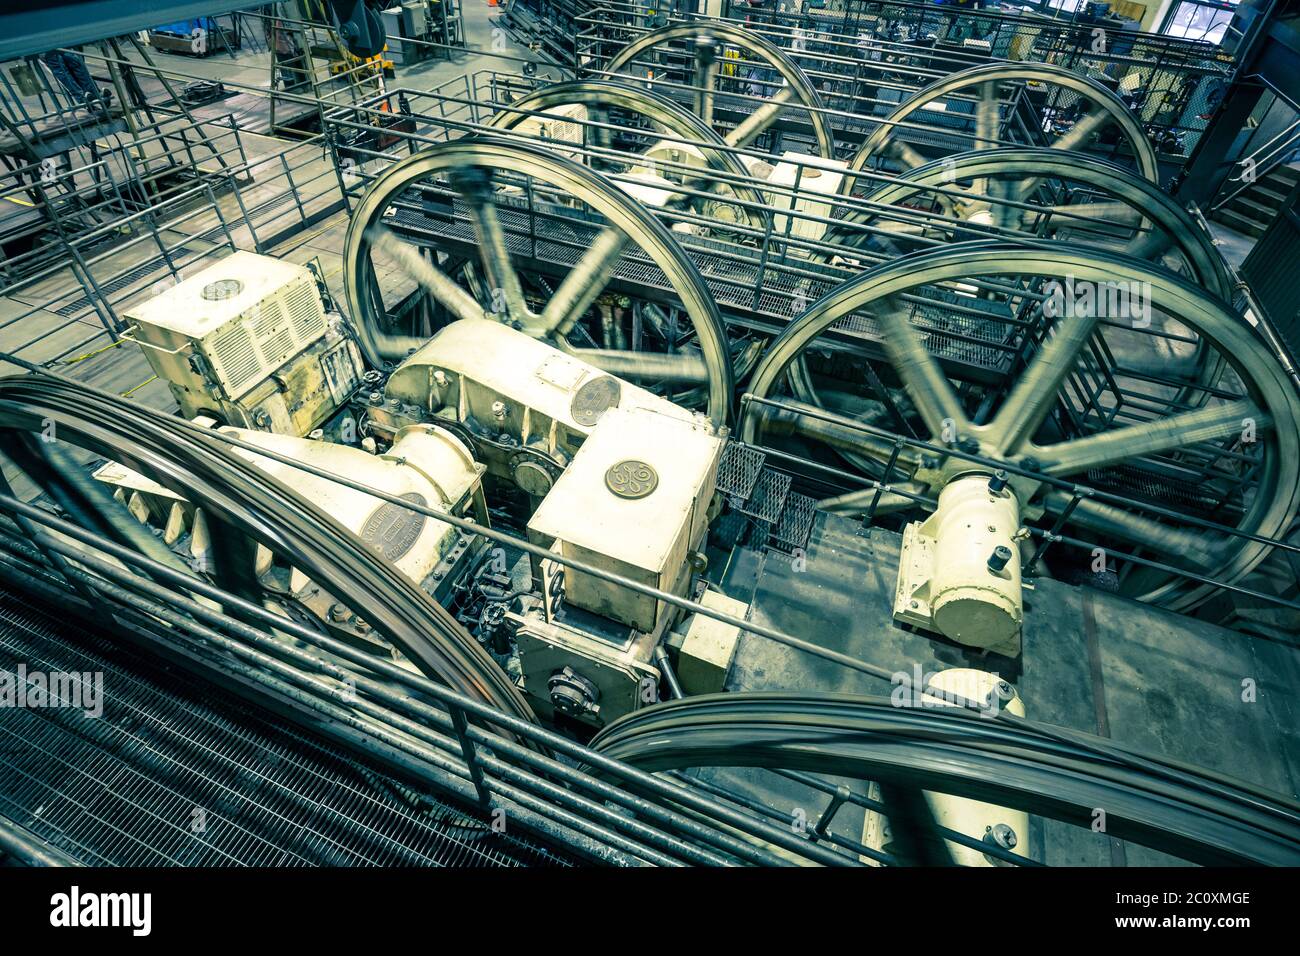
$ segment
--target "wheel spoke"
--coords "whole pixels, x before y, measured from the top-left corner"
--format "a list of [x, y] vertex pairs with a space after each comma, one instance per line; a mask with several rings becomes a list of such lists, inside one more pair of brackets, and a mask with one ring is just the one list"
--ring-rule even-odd
[[703, 384], [708, 382], [708, 370], [703, 358], [697, 354], [646, 352], [606, 349], [568, 348], [571, 353], [592, 365], [615, 376], [692, 384]]
[[[925, 236], [932, 230], [948, 224], [915, 222], [898, 220], [884, 220], [875, 225], [876, 229], [893, 235], [919, 237]], [[866, 221], [864, 216], [860, 221]]]
[[1037, 450], [1035, 454], [1049, 476], [1063, 476], [1113, 464], [1129, 459], [1172, 450], [1197, 443], [1235, 437], [1252, 425], [1257, 435], [1272, 427], [1272, 419], [1251, 401], [1238, 400], [1181, 413], [1169, 417], [1099, 433]]
[[528, 326], [533, 317], [527, 308], [520, 279], [514, 268], [504, 230], [501, 224], [491, 185], [490, 174], [476, 167], [458, 171], [451, 176], [453, 183], [465, 198], [479, 245], [481, 258], [491, 289], [492, 302], [488, 306], [489, 311], [504, 319]]
[[1113, 119], [1112, 115], [1104, 109], [1096, 108], [1078, 120], [1070, 130], [1060, 136], [1051, 144], [1052, 148], [1062, 150], [1076, 150], [1086, 147], [1091, 138], [1107, 126]]
[[908, 169], [913, 169], [925, 164], [927, 160], [916, 150], [906, 143], [898, 139], [891, 139], [886, 146], [886, 152]]
[[1074, 368], [1080, 351], [1093, 334], [1099, 320], [1095, 314], [1073, 314], [1056, 321], [1050, 337], [1030, 363], [990, 425], [990, 440], [1000, 455], [1014, 454], [1034, 433], [1055, 404], [1054, 399], [1067, 375]]
[[753, 112], [723, 138], [728, 145], [738, 148], [748, 146], [770, 126], [775, 122], [780, 113], [794, 98], [794, 91], [787, 86], [782, 88]]
[[1140, 219], [1140, 214], [1131, 204], [1119, 201], [1078, 204], [1054, 205], [1042, 207], [1043, 212], [1053, 214], [1063, 214], [1068, 217], [1080, 218], [1063, 220], [1066, 225], [1074, 224], [1085, 225], [1088, 220], [1111, 224], [1136, 225]]
[[[1025, 211], [1002, 201], [991, 203], [991, 211], [994, 225], [1000, 229], [1010, 230], [1019, 228]], [[987, 195], [994, 200], [1010, 200], [1014, 186], [1009, 181], [994, 177], [987, 180]]]
[[1153, 227], [1147, 231], [1136, 236], [1126, 245], [1123, 251], [1125, 255], [1135, 258], [1151, 261], [1159, 261], [1173, 244], [1173, 237], [1163, 230]]
[[[778, 435], [796, 435], [806, 438], [811, 438], [840, 450], [884, 460], [890, 457], [895, 445], [893, 441], [852, 426], [855, 419], [840, 412], [796, 400], [788, 400], [784, 409], [755, 406], [754, 412], [764, 423], [764, 428]], [[911, 447], [900, 449], [895, 463], [897, 471], [891, 476], [896, 487], [901, 477], [913, 474], [919, 466], [919, 454]]]
[[[1080, 150], [1086, 146], [1093, 135], [1098, 133], [1114, 120], [1113, 115], [1100, 107], [1080, 118], [1069, 131], [1063, 134], [1050, 144], [1051, 149], [1066, 151]], [[1040, 176], [1025, 181], [1017, 192], [1016, 198], [1021, 199], [1033, 193], [1044, 181]]]
[[946, 376], [926, 347], [920, 333], [911, 322], [907, 306], [894, 296], [886, 301], [875, 312], [883, 334], [884, 346], [913, 403], [933, 437], [942, 435], [948, 430], [945, 426], [959, 430], [968, 424], [964, 411]]
[[[874, 238], [883, 248], [893, 255], [905, 254], [891, 238], [896, 237], [901, 240], [913, 240], [924, 239], [930, 234], [932, 227], [917, 223], [910, 223], [891, 221], [885, 221], [878, 224], [876, 228], [887, 235], [873, 234], [861, 234], [862, 239]], [[912, 242], [905, 247], [909, 250], [916, 248], [916, 243]]]
[[695, 44], [695, 112], [705, 124], [712, 127], [718, 70], [717, 47], [711, 38], [698, 38]]
[[593, 146], [602, 149], [611, 149], [612, 131], [609, 127], [610, 121], [608, 108], [603, 105], [587, 106], [588, 116], [594, 125], [589, 127]]
[[596, 300], [608, 283], [627, 242], [627, 237], [616, 227], [606, 226], [595, 238], [589, 247], [558, 287], [543, 310], [539, 327], [546, 332], [567, 333]]
[[[367, 238], [375, 248], [395, 261], [410, 278], [431, 294], [441, 304], [458, 319], [483, 319], [487, 317], [483, 308], [468, 293], [443, 271], [423, 257], [416, 247], [400, 240], [385, 227], [377, 225], [366, 231]], [[410, 337], [408, 348], [423, 344], [423, 340]]]
[[[1119, 540], [1170, 556], [1175, 556], [1186, 566], [1207, 570], [1214, 568], [1219, 561], [1218, 549], [1208, 543], [1204, 532], [1176, 528], [1114, 505], [1084, 498], [1078, 502], [1070, 515], [1070, 522], [1105, 538]], [[1044, 498], [1044, 505], [1049, 514], [1061, 514], [1073, 498], [1065, 491], [1052, 491]]]
[[976, 106], [975, 136], [972, 148], [976, 150], [990, 149], [997, 145], [997, 136], [1000, 124], [1000, 105], [996, 82], [989, 81], [979, 86], [979, 99]]

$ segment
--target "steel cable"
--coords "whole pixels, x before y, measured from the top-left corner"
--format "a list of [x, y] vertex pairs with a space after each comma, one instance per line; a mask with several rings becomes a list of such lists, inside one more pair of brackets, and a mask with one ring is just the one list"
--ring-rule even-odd
[[1004, 805], [1086, 827], [1101, 818], [1107, 834], [1206, 865], [1300, 865], [1300, 806], [1284, 797], [1178, 761], [1136, 752], [1088, 734], [1024, 720], [987, 719], [958, 707], [898, 707], [887, 698], [781, 693], [738, 693], [689, 698], [635, 712], [605, 727], [590, 743], [595, 751], [650, 771], [732, 766], [809, 771], [946, 793]]

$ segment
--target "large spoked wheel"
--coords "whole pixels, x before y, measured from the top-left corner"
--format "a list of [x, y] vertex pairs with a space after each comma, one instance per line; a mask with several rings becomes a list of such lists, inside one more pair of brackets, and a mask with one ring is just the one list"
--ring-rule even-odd
[[[926, 130], [922, 117], [928, 111], [950, 117], [949, 105], [974, 110], [965, 128], [942, 127], [943, 134], [965, 143], [958, 151], [985, 150], [1012, 144], [1010, 92], [1035, 83], [1053, 88], [1048, 107], [1057, 114], [1063, 111], [1056, 105], [1068, 96], [1076, 101], [1070, 107], [1090, 107], [1058, 134], [1059, 116], [1040, 118], [1040, 132], [1052, 139], [1049, 147], [1064, 151], [1085, 150], [1097, 135], [1115, 125], [1122, 140], [1122, 152], [1127, 152], [1143, 179], [1158, 182], [1158, 170], [1155, 152], [1136, 118], [1120, 98], [1097, 82], [1060, 67], [1046, 64], [988, 64], [961, 71], [925, 87], [903, 102], [868, 136], [850, 162], [851, 170], [860, 171], [888, 157], [906, 170], [924, 165], [928, 160], [903, 140], [902, 127]], [[1037, 187], [1037, 179], [1027, 179], [1008, 198], [1019, 199]], [[851, 191], [856, 178], [846, 177], [842, 190]]]
[[[900, 180], [880, 186], [863, 197], [874, 208], [846, 215], [845, 221], [865, 224], [880, 223], [890, 211], [878, 207], [912, 210], [935, 202], [936, 192], [947, 193], [953, 215], [918, 216], [914, 239], [924, 238], [926, 245], [972, 238], [972, 230], [1012, 230], [1027, 240], [1045, 238], [1101, 247], [1172, 268], [1225, 302], [1232, 298], [1232, 280], [1209, 235], [1194, 222], [1187, 212], [1154, 184], [1103, 159], [1046, 148], [1006, 148], [964, 152], [911, 169]], [[863, 241], [863, 233], [839, 228], [839, 241], [856, 246]], [[1001, 202], [991, 197], [1021, 195], [1018, 203]], [[1039, 187], [1030, 193], [1021, 187], [1037, 179]], [[908, 235], [900, 235], [899, 246], [905, 246]]]
[[[387, 333], [377, 268], [398, 268], [409, 276], [454, 318], [494, 319], [551, 342], [614, 374], [702, 386], [709, 418], [720, 428], [728, 421], [733, 383], [733, 357], [717, 307], [698, 271], [666, 228], [638, 202], [591, 169], [534, 145], [477, 136], [435, 146], [390, 167], [376, 179], [353, 213], [344, 248], [346, 298], [367, 358], [374, 364], [399, 360], [424, 339]], [[692, 324], [689, 342], [669, 341], [664, 351], [589, 348], [578, 337], [581, 320], [614, 278], [624, 256], [657, 271]], [[432, 234], [451, 237], [476, 248], [484, 280], [479, 300], [405, 238]], [[555, 288], [527, 291], [514, 262], [522, 256], [554, 266]], [[544, 218], [552, 228], [543, 238], [536, 225]]]
[[[642, 189], [640, 195], [651, 196], [679, 188], [660, 203], [671, 229], [745, 243], [763, 235], [770, 213], [765, 197], [747, 181], [751, 175], [734, 151], [701, 119], [664, 96], [611, 80], [574, 80], [550, 85], [513, 102], [496, 113], [487, 124], [504, 132], [533, 132], [553, 141], [550, 145], [563, 149], [564, 140], [546, 134], [560, 132], [567, 107], [582, 107], [590, 123], [581, 135], [596, 150], [583, 158], [623, 191]], [[740, 331], [732, 333], [733, 378], [741, 382], [750, 372], [767, 340]], [[618, 118], [648, 124], [649, 130], [612, 123], [611, 109], [621, 114]], [[688, 404], [697, 396], [695, 389], [673, 394], [674, 399]], [[634, 331], [621, 327], [617, 331], [625, 341]]]
[[[1276, 359], [1223, 303], [1176, 276], [1100, 250], [1043, 249], [992, 243], [967, 243], [898, 259], [849, 281], [813, 305], [772, 343], [755, 372], [748, 390], [757, 397], [776, 396], [794, 360], [819, 345], [819, 338], [874, 331], [897, 384], [888, 405], [919, 437], [1056, 479], [1066, 479], [1164, 509], [1162, 515], [1110, 500], [1081, 500], [1067, 515], [1075, 536], [1227, 583], [1237, 582], [1270, 553], [1270, 543], [1181, 524], [1167, 512], [1196, 516], [1266, 539], [1284, 535], [1300, 507], [1300, 399]], [[1183, 327], [1185, 344], [1212, 347], [1228, 370], [1217, 386], [1128, 368], [1124, 357], [1147, 351], [1153, 333]], [[1119, 571], [1121, 591], [1138, 599], [1185, 611], [1213, 593], [1214, 586], [1131, 561]], [[874, 462], [878, 474], [894, 443], [843, 427], [801, 426], [791, 413], [763, 416], [755, 405], [741, 425], [749, 442], [776, 422]], [[979, 468], [948, 455], [923, 455], [904, 449], [896, 458], [892, 481], [920, 493], [935, 493], [954, 477]], [[1026, 516], [1050, 519], [1068, 508], [1073, 496], [1056, 486], [1032, 480], [1016, 492]], [[948, 373], [1000, 351], [1004, 368], [997, 385], [966, 380], [957, 390]], [[877, 423], [896, 429], [882, 413]], [[1199, 390], [1200, 402], [1184, 398]]]
[[[1232, 283], [1222, 258], [1206, 232], [1157, 186], [1105, 160], [1046, 148], [1009, 148], [966, 152], [927, 163], [865, 195], [864, 206], [843, 217], [844, 224], [831, 227], [828, 242], [895, 255], [927, 250], [939, 244], [986, 237], [1012, 238], [1025, 243], [1054, 239], [1113, 251], [1175, 270], [1226, 303], [1232, 297]], [[1175, 373], [1201, 385], [1214, 385], [1224, 369], [1217, 351], [1199, 346], [1189, 350], [1181, 338], [1151, 338], [1147, 355], [1130, 356], [1129, 364], [1140, 364], [1147, 373]], [[794, 396], [805, 402], [827, 408], [801, 358], [791, 369], [789, 379]], [[1020, 184], [1036, 179], [1040, 186], [1017, 202], [997, 198], [1021, 192]], [[857, 418], [864, 411], [841, 398], [829, 406]], [[870, 463], [849, 451], [840, 454], [861, 470], [871, 471]], [[1184, 401], [1205, 401], [1205, 391], [1184, 395]]]
[[[819, 156], [829, 159], [834, 156], [834, 140], [819, 93], [804, 72], [786, 53], [766, 39], [734, 25], [722, 23], [676, 24], [644, 35], [618, 52], [609, 62], [606, 71], [644, 77], [649, 68], [636, 63], [652, 52], [665, 53], [664, 48], [674, 48], [679, 66], [691, 79], [695, 112], [706, 124], [716, 128], [715, 105], [720, 96], [745, 97], [738, 107], [749, 115], [723, 135], [726, 142], [731, 146], [746, 147], [773, 125], [787, 108], [803, 111], [812, 127]], [[772, 83], [738, 75], [758, 63], [764, 64], [784, 82], [774, 93]], [[761, 103], [747, 90], [753, 88], [766, 100]], [[737, 59], [727, 56], [732, 49], [741, 54]]]

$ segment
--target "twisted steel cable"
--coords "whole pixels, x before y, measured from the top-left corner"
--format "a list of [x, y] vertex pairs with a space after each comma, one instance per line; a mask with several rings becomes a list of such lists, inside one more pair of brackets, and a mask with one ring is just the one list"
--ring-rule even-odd
[[632, 713], [605, 727], [590, 743], [595, 751], [650, 771], [704, 767], [749, 767], [809, 771], [943, 793], [1004, 805], [1089, 828], [1103, 810], [1106, 834], [1207, 865], [1300, 865], [1300, 805], [1281, 795], [1188, 764], [1136, 751], [1096, 736], [1000, 714], [993, 720], [959, 707], [898, 707], [887, 698], [824, 694], [765, 692], [721, 694], [677, 700]]
[[357, 611], [425, 675], [521, 719], [535, 721], [534, 713], [521, 692], [462, 626], [443, 608], [345, 526], [294, 489], [270, 476], [198, 426], [84, 385], [42, 373], [0, 379], [0, 430], [40, 432], [52, 425], [57, 439], [120, 463], [142, 473], [289, 560], [317, 584]]

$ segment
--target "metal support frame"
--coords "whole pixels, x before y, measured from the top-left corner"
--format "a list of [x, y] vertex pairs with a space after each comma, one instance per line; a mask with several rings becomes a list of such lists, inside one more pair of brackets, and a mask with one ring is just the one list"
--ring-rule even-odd
[[[1086, 30], [1069, 23], [982, 10], [950, 9], [900, 0], [852, 1], [853, 17], [830, 11], [809, 11], [802, 15], [745, 9], [745, 29], [786, 51], [814, 82], [828, 104], [843, 110], [843, 118], [833, 123], [837, 140], [849, 143], [871, 131], [875, 119], [899, 101], [879, 97], [879, 90], [901, 90], [906, 95], [957, 70], [994, 61], [1011, 65], [1032, 61], [1054, 64], [1083, 75], [1102, 73], [1117, 81], [1130, 72], [1140, 78], [1135, 93], [1141, 101], [1142, 119], [1168, 143], [1174, 133], [1192, 150], [1205, 127], [1202, 102], [1230, 73], [1232, 63], [1210, 44], [1115, 29], [1099, 24]], [[577, 18], [575, 65], [580, 73], [600, 74], [620, 48], [655, 28], [639, 23], [632, 4], [608, 0]], [[992, 53], [962, 48], [959, 43], [918, 43], [916, 38], [934, 31], [941, 39], [959, 25], [977, 21], [988, 26]], [[669, 16], [668, 25], [740, 22], [691, 14]], [[907, 42], [890, 32], [896, 24], [906, 24], [913, 37]], [[867, 26], [874, 27], [874, 37], [862, 38]], [[866, 19], [854, 26], [857, 15]]]

